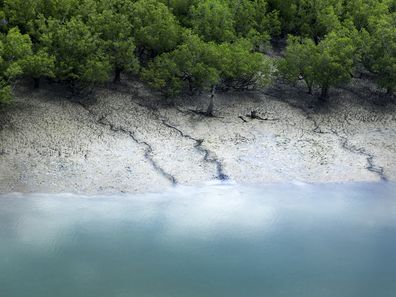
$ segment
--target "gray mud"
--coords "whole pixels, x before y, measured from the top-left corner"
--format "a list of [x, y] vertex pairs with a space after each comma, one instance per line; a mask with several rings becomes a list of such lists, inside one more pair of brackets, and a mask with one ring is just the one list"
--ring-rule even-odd
[[[273, 87], [261, 92], [218, 94], [216, 98], [216, 117], [208, 118], [193, 111], [204, 109], [208, 99], [207, 95], [177, 99], [174, 106], [166, 106], [163, 99], [136, 83], [129, 83], [114, 89], [99, 89], [95, 100], [68, 100], [60, 91], [50, 92], [49, 88], [34, 92], [28, 87], [20, 86], [15, 103], [0, 113], [0, 192], [50, 192], [103, 193], [159, 191], [175, 185], [195, 185], [214, 180], [230, 180], [237, 183], [252, 184], [299, 181], [305, 182], [379, 181], [383, 180], [396, 181], [396, 105], [392, 102], [385, 102], [374, 93], [368, 92], [365, 82], [356, 80], [350, 87], [333, 91], [327, 104], [317, 106], [315, 98], [297, 89], [284, 86]], [[258, 118], [248, 117], [252, 110], [257, 112]]]

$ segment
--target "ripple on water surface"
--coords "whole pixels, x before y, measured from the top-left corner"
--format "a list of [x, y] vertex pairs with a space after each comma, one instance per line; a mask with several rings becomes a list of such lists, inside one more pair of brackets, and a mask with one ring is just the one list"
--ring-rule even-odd
[[276, 185], [249, 187], [227, 184], [215, 184], [197, 188], [179, 187], [167, 193], [111, 196], [90, 196], [35, 194], [12, 194], [0, 196], [0, 297], [43, 297], [47, 296], [68, 297], [119, 297], [123, 296], [156, 297], [180, 296], [253, 297], [265, 296], [320, 297], [328, 296], [347, 297], [395, 297], [396, 288], [396, 185], [391, 183], [378, 184]]

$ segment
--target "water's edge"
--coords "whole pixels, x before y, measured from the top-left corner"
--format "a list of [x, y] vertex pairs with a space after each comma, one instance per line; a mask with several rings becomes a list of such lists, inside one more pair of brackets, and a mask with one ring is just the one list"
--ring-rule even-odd
[[393, 297], [396, 289], [396, 183], [351, 183], [347, 184], [283, 184], [252, 187], [232, 184], [214, 184], [203, 187], [178, 187], [163, 193], [86, 196], [67, 194], [0, 194], [0, 296], [15, 297], [114, 297], [171, 297], [175, 296], [196, 297], [258, 297], [262, 296], [283, 297]]

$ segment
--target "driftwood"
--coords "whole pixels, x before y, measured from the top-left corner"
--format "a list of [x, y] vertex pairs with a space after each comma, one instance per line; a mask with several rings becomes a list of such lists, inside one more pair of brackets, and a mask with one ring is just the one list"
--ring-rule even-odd
[[263, 118], [257, 114], [257, 112], [258, 111], [252, 110], [250, 114], [246, 115], [246, 117], [253, 119], [255, 119], [263, 121], [276, 121], [280, 119], [275, 118]]
[[239, 117], [244, 123], [248, 122], [242, 117], [244, 116], [239, 116]]

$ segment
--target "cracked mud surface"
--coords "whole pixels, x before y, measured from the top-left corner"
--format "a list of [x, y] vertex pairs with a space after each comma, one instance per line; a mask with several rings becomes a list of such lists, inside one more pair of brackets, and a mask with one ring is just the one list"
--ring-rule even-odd
[[[176, 185], [195, 185], [214, 180], [226, 180], [246, 184], [299, 181], [306, 182], [383, 181], [396, 181], [396, 105], [391, 102], [381, 105], [373, 104], [364, 91], [359, 80], [348, 89], [334, 90], [328, 103], [320, 107], [314, 104], [315, 98], [285, 86], [281, 89], [273, 87], [261, 92], [237, 94], [218, 94], [216, 98], [216, 117], [206, 118], [192, 110], [204, 109], [208, 98], [204, 96], [178, 99], [175, 107], [165, 106], [159, 98], [137, 83], [130, 83], [114, 90], [102, 89], [98, 91], [96, 103], [85, 100], [74, 102], [64, 98], [62, 94], [43, 90], [34, 93], [28, 88], [21, 87], [14, 105], [0, 112], [0, 192], [60, 192], [103, 193], [161, 191]], [[253, 110], [257, 111], [257, 118], [249, 117]]]

